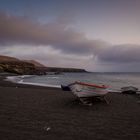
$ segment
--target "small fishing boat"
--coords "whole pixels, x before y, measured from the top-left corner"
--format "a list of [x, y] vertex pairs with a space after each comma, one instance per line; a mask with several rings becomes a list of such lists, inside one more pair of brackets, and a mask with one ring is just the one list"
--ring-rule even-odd
[[131, 86], [126, 86], [128, 87], [123, 87], [121, 88], [121, 92], [125, 94], [136, 94], [136, 93], [138, 90], [138, 88]]
[[91, 102], [88, 102], [90, 101], [86, 99], [90, 99], [94, 97], [102, 98], [103, 99], [108, 103], [106, 99], [104, 98], [105, 96], [108, 92], [107, 88], [109, 87], [104, 85], [89, 84], [91, 83], [77, 82], [77, 81], [75, 82], [68, 85], [68, 86], [74, 95], [75, 95], [79, 98], [82, 103], [86, 104], [91, 105]]

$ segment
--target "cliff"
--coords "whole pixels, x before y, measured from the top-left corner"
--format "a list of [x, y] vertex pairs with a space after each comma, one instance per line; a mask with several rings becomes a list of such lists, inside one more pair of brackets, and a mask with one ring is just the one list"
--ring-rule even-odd
[[43, 75], [47, 73], [48, 72], [54, 72], [58, 73], [63, 72], [87, 72], [83, 69], [70, 68], [66, 68], [50, 67], [46, 67], [38, 62], [34, 60], [20, 60], [16, 58], [7, 56], [0, 56], [0, 72], [8, 72], [18, 74], [24, 75], [26, 74], [30, 74], [30, 75], [32, 74]]
[[27, 62], [25, 62], [16, 58], [7, 56], [2, 56], [1, 54], [0, 59], [0, 72], [8, 72], [18, 74], [34, 74], [38, 73], [38, 72], [34, 64]]
[[0, 62], [0, 71], [13, 73], [18, 74], [32, 74], [36, 73], [36, 69], [34, 65], [30, 63], [19, 61], [2, 61], [4, 62]]
[[27, 62], [33, 64], [37, 67], [46, 67], [46, 66], [34, 60], [24, 60], [22, 61]]
[[0, 62], [7, 61], [19, 61], [19, 59], [13, 57], [0, 55]]

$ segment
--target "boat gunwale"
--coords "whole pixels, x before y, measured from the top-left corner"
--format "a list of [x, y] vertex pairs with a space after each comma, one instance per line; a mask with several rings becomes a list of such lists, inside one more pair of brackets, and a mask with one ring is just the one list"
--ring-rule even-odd
[[77, 84], [87, 86], [99, 88], [105, 89], [109, 87], [104, 85], [99, 85], [87, 83], [81, 82], [76, 81], [76, 82], [73, 83], [68, 86], [71, 86], [75, 84]]

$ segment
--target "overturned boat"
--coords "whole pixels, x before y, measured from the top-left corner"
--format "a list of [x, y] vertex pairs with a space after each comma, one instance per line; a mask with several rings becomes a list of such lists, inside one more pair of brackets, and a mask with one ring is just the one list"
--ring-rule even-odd
[[121, 92], [125, 94], [136, 94], [136, 93], [138, 90], [138, 88], [131, 86], [126, 86], [128, 87], [123, 87], [121, 88]]
[[[79, 98], [82, 103], [87, 104], [92, 104], [90, 103], [89, 103], [89, 99], [93, 98], [95, 97], [104, 99], [107, 103], [108, 103], [106, 99], [104, 98], [105, 96], [108, 92], [108, 86], [103, 85], [89, 84], [91, 83], [77, 82], [78, 81], [75, 82], [70, 84], [66, 87], [65, 88], [62, 86], [61, 86], [63, 90], [66, 89], [70, 89], [70, 92], [71, 90], [73, 94]], [[88, 98], [88, 102], [87, 100]]]

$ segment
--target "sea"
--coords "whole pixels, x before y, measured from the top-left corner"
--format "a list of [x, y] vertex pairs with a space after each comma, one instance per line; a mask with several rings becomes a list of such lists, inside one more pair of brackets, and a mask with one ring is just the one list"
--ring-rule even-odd
[[129, 86], [134, 86], [140, 89], [140, 73], [118, 73], [110, 72], [104, 73], [94, 72], [91, 72], [87, 73], [70, 73], [52, 74], [52, 73], [45, 75], [31, 75], [15, 76], [11, 76], [7, 77], [7, 80], [9, 80], [13, 82], [24, 84], [39, 85], [41, 86], [54, 87], [60, 88], [62, 84], [63, 85], [67, 85], [76, 81], [91, 83], [96, 84], [103, 85], [107, 85], [111, 91], [119, 91], [122, 87]]

